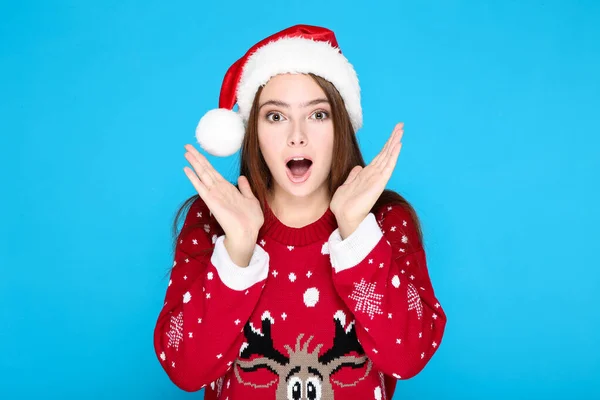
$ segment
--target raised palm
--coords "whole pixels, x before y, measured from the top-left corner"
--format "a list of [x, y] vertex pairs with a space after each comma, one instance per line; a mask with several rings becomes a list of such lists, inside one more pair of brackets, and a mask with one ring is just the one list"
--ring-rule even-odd
[[403, 133], [403, 123], [398, 123], [393, 131], [381, 152], [366, 167], [355, 166], [350, 172], [345, 182], [335, 192], [330, 203], [330, 208], [337, 218], [352, 223], [359, 222], [366, 217], [384, 190], [394, 170], [402, 145], [401, 140]]
[[255, 197], [245, 176], [239, 176], [238, 181], [239, 189], [223, 178], [212, 166], [206, 158], [190, 144], [185, 146], [187, 151], [185, 156], [195, 170], [185, 166], [184, 171], [202, 199], [215, 217], [227, 237], [246, 239], [252, 235], [257, 235], [264, 222], [264, 217], [259, 200]]

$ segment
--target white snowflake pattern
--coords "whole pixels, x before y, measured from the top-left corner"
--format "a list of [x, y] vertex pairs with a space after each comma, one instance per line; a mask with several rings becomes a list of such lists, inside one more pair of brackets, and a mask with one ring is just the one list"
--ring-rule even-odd
[[294, 246], [290, 246], [292, 245], [288, 246], [287, 247], [289, 251], [292, 251], [294, 248]]
[[312, 272], [310, 271], [308, 271], [306, 275], [308, 279], [309, 278], [312, 276]]
[[179, 312], [178, 316], [171, 316], [170, 323], [170, 329], [167, 333], [169, 340], [167, 346], [169, 348], [174, 346], [177, 351], [180, 342], [183, 338], [183, 312]]
[[213, 272], [208, 272], [207, 275], [208, 280], [212, 280], [213, 278]]
[[407, 291], [408, 299], [408, 311], [415, 309], [417, 313], [418, 319], [421, 319], [423, 310], [423, 307], [417, 290], [415, 286], [409, 283]]
[[391, 282], [394, 287], [397, 288], [400, 286], [400, 280], [398, 276], [399, 275], [394, 275]]
[[380, 308], [382, 302], [383, 294], [375, 293], [376, 283], [368, 283], [363, 278], [360, 283], [353, 283], [354, 289], [349, 298], [356, 301], [355, 312], [361, 311], [367, 314], [370, 318], [372, 320], [376, 314], [384, 314]]
[[296, 276], [293, 272], [291, 273], [290, 273], [288, 277], [291, 282], [294, 282], [296, 280]]
[[205, 224], [204, 227], [205, 232], [208, 233], [210, 232], [210, 226], [209, 224]]

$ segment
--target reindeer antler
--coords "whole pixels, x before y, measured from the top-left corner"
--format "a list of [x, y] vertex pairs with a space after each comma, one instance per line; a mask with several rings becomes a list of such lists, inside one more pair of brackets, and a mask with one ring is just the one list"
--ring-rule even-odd
[[[235, 364], [244, 371], [249, 372], [264, 368], [279, 376], [283, 367], [289, 362], [289, 358], [285, 356], [274, 347], [271, 335], [271, 325], [274, 321], [269, 312], [265, 311], [261, 318], [261, 325], [262, 331], [257, 329], [249, 321], [244, 327], [244, 334], [247, 340], [240, 350], [240, 358], [248, 358], [255, 354], [264, 356], [248, 361], [237, 359]], [[242, 379], [236, 367], [234, 371], [239, 383], [260, 388], [266, 388], [279, 380], [277, 379], [265, 385], [257, 385], [253, 383], [245, 382]]]
[[[365, 354], [364, 350], [358, 341], [355, 329], [355, 321], [352, 321], [345, 329], [346, 321], [346, 316], [343, 311], [339, 310], [334, 314], [335, 334], [332, 347], [319, 357], [319, 362], [329, 368], [329, 375], [332, 375], [344, 366], [349, 366], [353, 368], [357, 368], [361, 367], [367, 363], [367, 367], [364, 376], [360, 378], [351, 384], [346, 385], [332, 379], [333, 382], [340, 386], [346, 386], [353, 385], [357, 382], [366, 378], [370, 371], [372, 366], [372, 362]], [[346, 356], [353, 351], [357, 352], [360, 356]]]
[[356, 332], [354, 328], [355, 322], [351, 322], [345, 330], [344, 326], [346, 322], [346, 315], [340, 310], [334, 314], [335, 334], [333, 341], [333, 346], [321, 356], [319, 357], [319, 361], [323, 364], [329, 364], [332, 360], [337, 359], [351, 351], [355, 351], [359, 354], [364, 354], [364, 351], [357, 339]]

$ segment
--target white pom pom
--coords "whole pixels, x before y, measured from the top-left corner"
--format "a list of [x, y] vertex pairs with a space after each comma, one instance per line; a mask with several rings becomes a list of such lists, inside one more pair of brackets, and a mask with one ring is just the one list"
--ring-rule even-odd
[[231, 110], [222, 108], [224, 109], [214, 109], [207, 112], [200, 120], [196, 128], [196, 139], [200, 146], [210, 154], [217, 156], [223, 157], [231, 155], [240, 149], [245, 132], [245, 128], [241, 116], [237, 113]]

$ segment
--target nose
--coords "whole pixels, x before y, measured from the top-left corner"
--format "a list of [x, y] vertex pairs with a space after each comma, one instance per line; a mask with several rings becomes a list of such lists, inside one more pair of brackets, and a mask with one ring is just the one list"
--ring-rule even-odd
[[292, 131], [288, 140], [288, 145], [292, 147], [302, 146], [306, 146], [307, 142], [307, 138], [305, 134], [304, 135], [304, 130], [302, 125], [300, 121], [296, 121], [293, 125]]

